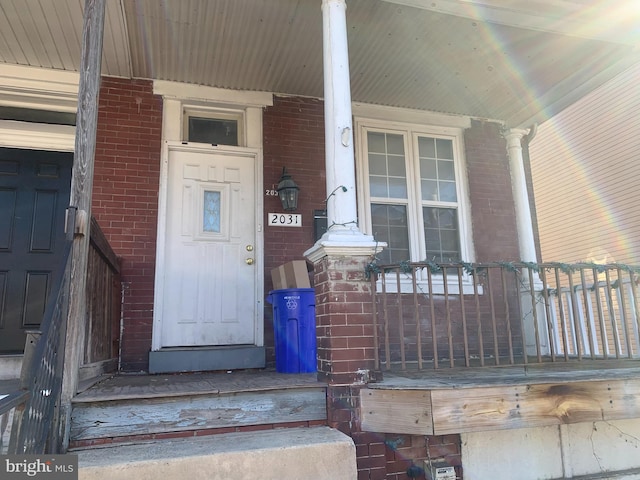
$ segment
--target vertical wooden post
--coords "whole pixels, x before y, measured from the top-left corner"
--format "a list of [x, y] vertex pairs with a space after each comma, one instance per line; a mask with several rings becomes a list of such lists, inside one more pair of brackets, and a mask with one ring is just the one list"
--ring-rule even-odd
[[73, 247], [69, 310], [67, 322], [65, 354], [60, 411], [60, 425], [62, 436], [62, 450], [66, 451], [69, 441], [69, 428], [71, 409], [71, 400], [77, 390], [79, 368], [83, 353], [85, 330], [86, 304], [86, 276], [89, 242], [89, 224], [92, 192], [98, 111], [98, 101], [100, 84], [105, 6], [105, 0], [85, 0], [77, 116], [74, 161], [73, 165], [70, 204], [77, 207], [76, 230]]

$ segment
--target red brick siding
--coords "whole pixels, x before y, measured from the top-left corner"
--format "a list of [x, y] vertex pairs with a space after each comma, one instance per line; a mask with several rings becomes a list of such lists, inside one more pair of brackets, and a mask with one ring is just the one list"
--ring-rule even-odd
[[510, 171], [505, 140], [501, 135], [500, 124], [473, 120], [471, 128], [465, 131], [464, 135], [473, 232], [476, 261], [480, 262], [520, 260], [514, 203], [511, 184]]
[[372, 309], [372, 297], [369, 283], [365, 278], [365, 265], [369, 260], [361, 257], [335, 258], [326, 257], [315, 265], [316, 311], [318, 368], [320, 377], [334, 383], [348, 384], [356, 382], [362, 383], [368, 381], [374, 369], [375, 348]]
[[[389, 330], [390, 357], [392, 362], [399, 363], [401, 359], [401, 338], [406, 362], [414, 362], [418, 360], [416, 322], [414, 302], [417, 306], [420, 329], [421, 353], [423, 360], [430, 361], [434, 360], [433, 331], [435, 327], [437, 357], [441, 366], [448, 365], [452, 357], [457, 365], [462, 365], [466, 355], [476, 359], [482, 356], [490, 362], [495, 362], [496, 355], [507, 359], [512, 352], [515, 357], [521, 358], [523, 354], [522, 334], [519, 320], [519, 281], [514, 273], [506, 273], [504, 286], [500, 272], [496, 269], [478, 274], [484, 293], [476, 298], [472, 293], [463, 297], [452, 295], [446, 301], [442, 296], [428, 297], [421, 295], [414, 299], [412, 293], [399, 296], [395, 293], [385, 295], [377, 295], [376, 299], [379, 318], [391, 318]], [[386, 360], [383, 335], [379, 335], [380, 353], [380, 360], [383, 365]], [[403, 318], [402, 331], [400, 327], [399, 318]], [[431, 312], [433, 302], [433, 323]], [[382, 314], [386, 309], [387, 315]]]
[[121, 361], [123, 370], [146, 370], [148, 366], [148, 353], [151, 346], [155, 263], [162, 118], [162, 99], [152, 94], [152, 82], [103, 77], [100, 91], [92, 211], [117, 255], [122, 258], [122, 281], [125, 286], [125, 301], [122, 312], [124, 324]]
[[[300, 188], [298, 207], [296, 212], [302, 215], [303, 224], [301, 228], [267, 226], [267, 213], [272, 212], [283, 212], [279, 197], [264, 195], [264, 257], [265, 295], [273, 289], [270, 272], [272, 268], [291, 260], [304, 258], [303, 253], [315, 243], [313, 224], [313, 210], [324, 209], [326, 193], [324, 143], [324, 109], [322, 100], [308, 98], [275, 96], [273, 106], [265, 108], [263, 116], [264, 154], [264, 192], [276, 189], [284, 166]], [[270, 364], [274, 361], [273, 340], [272, 306], [265, 301], [265, 344], [267, 348], [267, 359]]]
[[[386, 468], [387, 473], [386, 480], [409, 480], [407, 469], [413, 465], [424, 469], [424, 460], [443, 460], [456, 468], [457, 479], [462, 479], [461, 452], [461, 440], [459, 435], [429, 436], [419, 436], [386, 434], [383, 441], [385, 446], [387, 463]], [[424, 478], [423, 475], [416, 478]]]
[[[358, 480], [408, 480], [407, 469], [413, 465], [423, 468], [425, 459], [444, 460], [456, 468], [457, 479], [462, 479], [461, 446], [461, 439], [459, 435], [430, 436], [389, 434], [361, 431], [359, 417], [359, 393], [362, 386], [328, 386], [327, 401], [328, 425], [352, 437], [355, 445], [358, 469]], [[424, 479], [424, 475], [417, 477]]]

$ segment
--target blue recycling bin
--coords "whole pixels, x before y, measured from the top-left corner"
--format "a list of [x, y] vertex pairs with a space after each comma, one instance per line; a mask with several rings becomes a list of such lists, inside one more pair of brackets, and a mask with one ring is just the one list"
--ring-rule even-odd
[[316, 350], [315, 305], [315, 293], [313, 288], [299, 288], [297, 289], [283, 289], [270, 291], [266, 300], [273, 305], [273, 315], [276, 367], [276, 371], [282, 373], [309, 373], [317, 371]]

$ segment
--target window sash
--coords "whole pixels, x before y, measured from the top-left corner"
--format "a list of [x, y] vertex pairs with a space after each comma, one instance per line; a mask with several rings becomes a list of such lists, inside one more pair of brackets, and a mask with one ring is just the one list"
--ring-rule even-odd
[[[461, 189], [456, 138], [450, 135], [440, 135], [409, 128], [403, 129], [364, 127], [360, 130], [363, 138], [361, 154], [365, 161], [361, 162], [364, 172], [366, 199], [367, 227], [376, 239], [389, 245], [378, 258], [379, 262], [392, 263], [407, 260], [415, 261], [428, 260], [443, 262], [462, 260], [464, 256], [463, 219], [460, 214]], [[406, 225], [403, 230], [390, 219], [386, 222], [380, 220], [380, 212], [384, 209], [390, 212], [406, 212]], [[399, 196], [400, 187], [393, 191], [388, 178], [402, 178], [405, 183], [403, 194]], [[392, 170], [391, 164], [399, 158], [404, 159], [404, 168]], [[452, 218], [454, 223], [441, 224], [444, 217]], [[438, 216], [437, 224], [430, 222], [428, 216]], [[387, 144], [390, 137], [396, 146], [393, 150]], [[427, 197], [425, 182], [433, 189]]]
[[241, 112], [234, 112], [223, 110], [192, 107], [184, 107], [183, 112], [182, 135], [182, 141], [220, 145], [239, 146], [244, 146], [245, 142], [244, 133], [244, 114]]

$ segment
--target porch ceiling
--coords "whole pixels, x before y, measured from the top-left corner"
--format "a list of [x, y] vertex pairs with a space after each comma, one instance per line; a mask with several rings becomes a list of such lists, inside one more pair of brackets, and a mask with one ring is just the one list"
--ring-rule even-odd
[[[639, 40], [640, 10], [633, 1], [621, 0], [606, 2], [606, 10], [596, 8], [605, 2], [582, 0], [483, 0], [349, 0], [347, 13], [353, 101], [504, 120], [509, 126], [524, 126], [544, 120], [621, 71], [639, 56], [635, 45]], [[323, 97], [322, 54], [322, 14], [319, 0], [107, 0], [103, 64], [104, 75], [167, 80], [220, 87]], [[77, 71], [80, 63], [83, 0], [0, 0], [0, 62], [5, 63]]]

